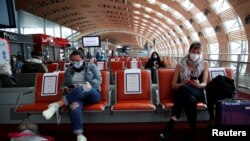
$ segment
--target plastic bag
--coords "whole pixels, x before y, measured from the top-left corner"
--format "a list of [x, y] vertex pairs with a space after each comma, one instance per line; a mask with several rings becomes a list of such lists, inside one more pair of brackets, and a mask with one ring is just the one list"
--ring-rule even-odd
[[55, 141], [53, 137], [43, 136], [37, 134], [29, 130], [25, 130], [21, 132], [17, 132], [9, 133], [8, 136], [10, 137], [10, 141]]

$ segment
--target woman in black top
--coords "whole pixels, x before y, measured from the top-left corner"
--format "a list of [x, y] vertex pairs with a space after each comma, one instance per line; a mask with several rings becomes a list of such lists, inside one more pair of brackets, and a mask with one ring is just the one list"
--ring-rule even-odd
[[147, 62], [145, 66], [146, 69], [150, 69], [151, 70], [151, 74], [152, 82], [155, 83], [156, 83], [157, 79], [156, 81], [156, 72], [157, 68], [161, 68], [165, 67], [165, 66], [161, 60], [160, 57], [157, 52], [154, 51], [151, 55], [151, 56]]
[[208, 62], [203, 60], [201, 53], [202, 49], [201, 48], [201, 43], [196, 42], [191, 44], [189, 50], [189, 54], [182, 58], [181, 62], [176, 67], [173, 79], [172, 80], [172, 88], [175, 90], [174, 95], [174, 106], [173, 106], [170, 120], [160, 135], [160, 138], [165, 141], [172, 135], [174, 129], [175, 123], [180, 116], [181, 113], [184, 109], [188, 121], [190, 126], [190, 140], [195, 140], [195, 136], [197, 116], [197, 111], [196, 107], [198, 102], [205, 102], [205, 99], [203, 91], [207, 84], [208, 70]]

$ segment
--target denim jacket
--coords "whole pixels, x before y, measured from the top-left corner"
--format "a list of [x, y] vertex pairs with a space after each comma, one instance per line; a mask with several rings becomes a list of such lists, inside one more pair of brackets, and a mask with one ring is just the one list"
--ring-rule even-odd
[[[85, 65], [83, 71], [85, 71], [84, 76], [85, 74], [84, 78], [85, 76], [85, 81], [89, 82], [91, 85], [93, 87], [99, 90], [100, 91], [101, 91], [101, 87], [100, 84], [101, 86], [102, 77], [100, 72], [96, 65], [94, 63], [88, 62], [90, 63], [85, 63]], [[74, 70], [73, 66], [70, 66], [65, 72], [63, 85], [62, 88], [64, 88], [66, 86], [72, 85], [72, 78], [74, 74], [75, 70]]]

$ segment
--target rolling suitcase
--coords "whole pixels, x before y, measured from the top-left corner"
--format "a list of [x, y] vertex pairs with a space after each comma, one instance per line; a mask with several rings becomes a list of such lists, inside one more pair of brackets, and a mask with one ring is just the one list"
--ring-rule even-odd
[[249, 100], [231, 99], [224, 99], [226, 100], [221, 100], [216, 103], [216, 110], [215, 123], [218, 125], [250, 125], [250, 102]]

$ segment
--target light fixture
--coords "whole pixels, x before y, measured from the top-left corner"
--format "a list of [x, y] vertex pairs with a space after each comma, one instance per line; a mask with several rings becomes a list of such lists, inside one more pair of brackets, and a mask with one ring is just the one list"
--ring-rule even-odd
[[218, 26], [217, 26], [214, 28], [215, 32], [220, 32], [221, 30], [222, 29]]
[[153, 4], [157, 1], [155, 0], [147, 0], [148, 3]]
[[204, 9], [204, 15], [209, 16], [211, 14], [209, 10], [208, 9]]
[[250, 15], [247, 15], [245, 18], [245, 24], [250, 24]]
[[190, 17], [189, 21], [191, 24], [195, 21], [191, 18]]
[[202, 37], [203, 33], [202, 35], [202, 32], [198, 32], [198, 36], [201, 37]]

